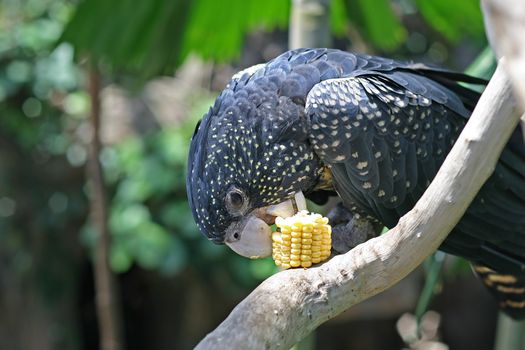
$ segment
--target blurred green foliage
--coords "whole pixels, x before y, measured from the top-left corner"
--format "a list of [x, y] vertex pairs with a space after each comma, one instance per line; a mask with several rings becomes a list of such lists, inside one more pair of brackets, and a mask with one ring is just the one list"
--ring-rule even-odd
[[[221, 282], [226, 288], [237, 285], [239, 289], [252, 287], [256, 282], [274, 272], [275, 268], [271, 260], [247, 261], [224, 248], [211, 244], [200, 236], [187, 203], [185, 188], [186, 161], [189, 143], [196, 119], [192, 118], [182, 125], [158, 131], [145, 137], [134, 136], [102, 151], [101, 158], [111, 198], [109, 227], [112, 235], [111, 265], [116, 272], [125, 272], [134, 264], [170, 275], [174, 275], [191, 266], [201, 271], [204, 276], [228, 276], [232, 283]], [[21, 150], [24, 161], [36, 160], [35, 166], [55, 166], [56, 159], [64, 159], [70, 168], [65, 174], [85, 164], [87, 156], [86, 122], [85, 117], [89, 107], [89, 97], [83, 89], [85, 83], [81, 68], [75, 60], [73, 47], [67, 43], [55, 44], [75, 7], [71, 2], [58, 0], [30, 1], [2, 3], [0, 24], [3, 30], [0, 37], [0, 110], [3, 116], [0, 120], [0, 138], [8, 138]], [[29, 188], [37, 197], [38, 216], [31, 207], [25, 211], [20, 187], [28, 184], [14, 178], [13, 170], [1, 169], [0, 177], [0, 241], [4, 248], [28, 258], [15, 260], [22, 270], [30, 268], [31, 244], [20, 235], [32, 224], [23, 218], [32, 215], [41, 232], [59, 238], [61, 229], [69, 221], [87, 218], [87, 206], [83, 188], [78, 184], [74, 191], [61, 192], [46, 183], [33, 182]], [[82, 240], [88, 247], [92, 247], [96, 236], [88, 222], [82, 231]], [[212, 101], [205, 99], [191, 115], [200, 118]], [[42, 284], [43, 289], [59, 287], [59, 281], [45, 278], [48, 274], [42, 274], [43, 281], [55, 281]], [[54, 259], [48, 259], [50, 269]]]
[[420, 0], [415, 0], [418, 9], [428, 23], [452, 42], [456, 42], [465, 37], [466, 34], [477, 39], [482, 39], [484, 35], [483, 18], [480, 9], [480, 2], [468, 0], [466, 1]]
[[[89, 107], [89, 97], [84, 90], [83, 59], [89, 55], [112, 68], [104, 73], [109, 81], [118, 76], [140, 76], [145, 79], [161, 74], [171, 74], [192, 53], [216, 61], [226, 61], [240, 56], [248, 32], [258, 29], [286, 28], [290, 12], [290, 1], [276, 0], [255, 1], [231, 0], [224, 2], [209, 0], [155, 0], [138, 2], [130, 0], [84, 0], [77, 3], [66, 0], [12, 0], [0, 3], [0, 112], [0, 136], [8, 139], [37, 165], [52, 167], [57, 159], [65, 160], [68, 167], [63, 173], [74, 172], [85, 164], [89, 139], [85, 117]], [[185, 191], [185, 176], [187, 149], [196, 119], [204, 113], [211, 101], [203, 98], [198, 104], [187, 121], [145, 136], [133, 136], [103, 150], [101, 157], [110, 194], [110, 229], [112, 236], [111, 265], [116, 272], [127, 272], [133, 264], [174, 276], [187, 269], [196, 269], [206, 278], [219, 279], [224, 286], [251, 286], [276, 270], [271, 260], [250, 261], [237, 256], [226, 248], [213, 245], [200, 236], [189, 211]], [[483, 42], [482, 22], [477, 0], [466, 0], [460, 3], [451, 0], [431, 1], [407, 0], [333, 0], [331, 10], [333, 32], [340, 37], [348, 37], [350, 28], [364, 38], [373, 50], [432, 56], [432, 50], [447, 53], [452, 49], [436, 39], [441, 37], [454, 43], [466, 37]], [[42, 183], [41, 199], [37, 202], [47, 208], [39, 213], [51, 231], [57, 232], [64, 221], [87, 217], [85, 193], [82, 188], [58, 191]], [[18, 232], [13, 226], [20, 224], [20, 206], [15, 196], [14, 175], [5, 169], [0, 175], [0, 233], [1, 237], [15, 237]], [[96, 236], [88, 224], [83, 228], [82, 241], [92, 247]], [[417, 25], [418, 31], [410, 31], [406, 25], [415, 17], [424, 19], [431, 29]], [[235, 283], [228, 284], [230, 277]]]
[[43, 157], [67, 153], [72, 141], [69, 133], [65, 132], [66, 126], [73, 127], [78, 123], [67, 117], [85, 114], [88, 99], [87, 95], [78, 89], [82, 84], [80, 70], [75, 61], [72, 46], [66, 43], [56, 44], [73, 8], [69, 1], [55, 0], [32, 0], [18, 2], [12, 1], [0, 3], [0, 90], [0, 106], [3, 116], [0, 120], [0, 128], [17, 139], [21, 147], [27, 150], [35, 149]]
[[[287, 27], [291, 1], [284, 0], [229, 0], [221, 2], [213, 0], [156, 0], [137, 2], [130, 0], [82, 0], [59, 41], [72, 43], [78, 53], [88, 53], [111, 64], [115, 68], [135, 72], [145, 78], [160, 74], [171, 74], [191, 52], [207, 59], [226, 61], [238, 57], [242, 49], [246, 35], [255, 29], [262, 28], [267, 30]], [[394, 51], [409, 39], [402, 18], [419, 10], [430, 26], [454, 43], [467, 35], [475, 39], [483, 39], [483, 24], [478, 0], [464, 0], [459, 2], [452, 0], [400, 0], [396, 1], [380, 0], [332, 0], [331, 15], [333, 32], [340, 37], [348, 37], [348, 28], [353, 27], [373, 46], [383, 51]]]
[[[6, 0], [0, 2], [0, 196], [0, 259], [12, 275], [5, 275], [0, 263], [0, 273], [8, 284], [35, 285], [52, 307], [67, 294], [77, 293], [78, 271], [70, 262], [76, 261], [72, 256], [93, 247], [97, 236], [88, 221], [88, 200], [89, 186], [84, 175], [90, 131], [86, 118], [90, 101], [85, 89], [84, 63], [86, 57], [94, 57], [102, 65], [105, 84], [118, 81], [121, 87], [130, 89], [137, 78], [142, 82], [161, 74], [171, 75], [192, 53], [218, 63], [240, 58], [248, 34], [254, 31], [270, 31], [287, 29], [291, 0], [191, 0]], [[101, 156], [110, 201], [109, 227], [112, 238], [110, 262], [114, 272], [123, 273], [135, 266], [183, 279], [188, 272], [229, 296], [241, 296], [256, 284], [277, 270], [271, 259], [249, 260], [237, 255], [225, 247], [212, 244], [200, 235], [189, 209], [184, 188], [188, 147], [196, 120], [205, 113], [212, 100], [207, 96], [199, 97], [184, 122], [143, 135], [133, 135], [103, 149]], [[331, 14], [333, 34], [348, 47], [355, 38], [361, 38], [372, 52], [463, 67], [485, 43], [478, 0], [428, 0], [332, 0]], [[433, 293], [442, 281], [439, 275], [441, 260], [435, 258], [427, 263], [429, 279], [421, 298], [419, 314], [428, 307]], [[469, 73], [489, 77], [495, 62], [488, 51], [475, 62]], [[469, 269], [465, 260], [456, 259], [446, 278]]]
[[[25, 326], [16, 327], [16, 322], [32, 321], [36, 310], [28, 305], [38, 305], [40, 312], [58, 315], [65, 301], [75, 298], [78, 279], [78, 228], [85, 222], [87, 203], [82, 188], [84, 182], [82, 166], [86, 158], [85, 143], [78, 137], [77, 130], [83, 126], [88, 97], [82, 90], [82, 71], [74, 59], [74, 50], [70, 44], [57, 42], [73, 8], [73, 3], [63, 0], [0, 1], [0, 272], [1, 278], [0, 307], [2, 311], [2, 330], [18, 329], [29, 334]], [[57, 348], [74, 348], [76, 331], [73, 324], [56, 324], [53, 341]], [[0, 348], [19, 348], [6, 344], [19, 342], [15, 333], [0, 339]], [[9, 298], [10, 293], [17, 298]]]
[[86, 53], [109, 62], [115, 67], [137, 72], [145, 78], [160, 74], [172, 74], [190, 53], [194, 52], [205, 58], [223, 61], [238, 56], [246, 34], [257, 27], [269, 29], [286, 26], [289, 12], [289, 2], [280, 0], [251, 1], [239, 0], [218, 1], [212, 0], [154, 0], [137, 2], [133, 0], [86, 0], [80, 2], [75, 14], [63, 34], [61, 41], [72, 43], [79, 53]]
[[[276, 268], [272, 260], [250, 261], [238, 256], [225, 247], [212, 244], [202, 237], [195, 224], [187, 200], [185, 182], [189, 142], [196, 122], [196, 118], [191, 118], [175, 128], [162, 129], [144, 137], [131, 137], [113, 147], [107, 147], [102, 151], [101, 159], [112, 198], [110, 207], [109, 226], [113, 238], [110, 259], [112, 268], [117, 272], [125, 272], [135, 263], [143, 268], [156, 270], [166, 275], [174, 275], [189, 267], [199, 270], [203, 276], [231, 276], [240, 287], [251, 287], [258, 281], [275, 272]], [[96, 235], [88, 224], [83, 231], [83, 241], [90, 246], [94, 246]], [[211, 101], [206, 99], [201, 104], [207, 108]], [[202, 114], [200, 110], [192, 115], [198, 116]]]
[[[0, 263], [0, 272], [9, 285], [35, 286], [51, 308], [69, 295], [76, 299], [79, 268], [72, 265], [78, 252], [91, 252], [97, 237], [88, 219], [88, 197], [90, 186], [84, 176], [90, 132], [86, 118], [90, 101], [85, 89], [85, 57], [96, 58], [102, 67], [104, 84], [118, 82], [122, 88], [137, 91], [135, 81], [144, 82], [161, 74], [171, 75], [192, 54], [217, 62], [227, 62], [241, 57], [249, 32], [283, 30], [288, 26], [291, 0], [226, 0], [147, 0], [8, 0], [0, 2], [0, 192], [0, 261], [6, 261], [8, 276]], [[185, 121], [144, 134], [132, 135], [104, 148], [100, 156], [108, 189], [109, 205], [109, 227], [112, 238], [110, 262], [114, 272], [125, 273], [135, 266], [183, 281], [190, 275], [213, 289], [214, 295], [226, 295], [230, 298], [240, 297], [262, 280], [277, 271], [272, 259], [249, 260], [239, 256], [226, 247], [212, 244], [199, 233], [188, 206], [185, 189], [188, 145], [197, 119], [205, 113], [212, 101], [209, 95], [195, 99]], [[428, 0], [331, 0], [332, 31], [345, 48], [361, 40], [371, 52], [462, 67], [485, 45], [478, 0]], [[440, 275], [443, 261], [437, 254], [425, 264], [428, 278], [419, 302], [418, 315], [426, 310], [443, 280], [469, 270], [468, 262], [459, 258]], [[468, 69], [471, 74], [489, 77], [495, 61], [488, 50]]]
[[[163, 73], [171, 73], [192, 52], [205, 58], [222, 61], [239, 56], [246, 34], [258, 28], [286, 28], [290, 11], [290, 2], [281, 0], [263, 1], [230, 0], [225, 3], [210, 0], [178, 1], [155, 0], [139, 2], [128, 0], [84, 0], [77, 4], [64, 0], [25, 0], [1, 3], [0, 62], [3, 68], [0, 74], [0, 109], [6, 117], [0, 119], [0, 128], [35, 158], [48, 160], [52, 157], [65, 157], [72, 167], [84, 166], [87, 155], [85, 142], [77, 131], [86, 127], [84, 119], [90, 99], [83, 90], [84, 78], [77, 62], [86, 54], [100, 58], [117, 69], [142, 74], [144, 78]], [[125, 272], [134, 264], [174, 275], [191, 265], [208, 272], [211, 265], [215, 269], [223, 268], [247, 285], [276, 271], [269, 260], [251, 262], [235, 256], [228, 250], [211, 244], [199, 236], [187, 204], [184, 184], [187, 150], [195, 119], [191, 118], [183, 125], [159, 131], [146, 137], [136, 136], [104, 150], [101, 159], [111, 193], [110, 230], [113, 236], [111, 264], [115, 271]], [[331, 10], [333, 31], [336, 35], [346, 36], [350, 25], [379, 50], [393, 50], [410, 39], [402, 16], [409, 16], [418, 9], [432, 27], [450, 40], [457, 41], [466, 34], [476, 38], [482, 35], [481, 16], [475, 0], [469, 0], [458, 4], [449, 0], [438, 1], [333, 0]], [[67, 214], [70, 194], [51, 193], [48, 201], [51, 208], [67, 207], [63, 210]], [[85, 244], [92, 245], [96, 236], [87, 224], [82, 235]], [[211, 101], [205, 99], [192, 115], [201, 116]]]
[[364, 35], [365, 39], [369, 40], [376, 46], [385, 51], [391, 51], [399, 47], [407, 39], [407, 32], [403, 25], [399, 16], [394, 12], [390, 1], [386, 0], [345, 0], [346, 14], [349, 21]]

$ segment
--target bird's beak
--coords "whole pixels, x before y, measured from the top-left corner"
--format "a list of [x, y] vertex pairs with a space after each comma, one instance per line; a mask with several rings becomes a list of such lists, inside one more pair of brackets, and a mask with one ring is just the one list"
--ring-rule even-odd
[[240, 221], [231, 224], [226, 231], [225, 238], [225, 242], [232, 250], [241, 255], [253, 259], [262, 258], [271, 255], [272, 251], [272, 242], [271, 238], [272, 230], [269, 225], [273, 224], [276, 216], [285, 217], [292, 216], [300, 210], [307, 210], [304, 194], [300, 191], [295, 194], [293, 198], [285, 201], [278, 204], [265, 207], [254, 210]]
[[293, 198], [285, 201], [278, 204], [266, 207], [266, 214], [273, 216], [274, 220], [277, 216], [285, 218], [295, 215], [299, 211], [303, 210], [307, 210], [306, 201], [305, 197], [301, 191], [296, 192]]

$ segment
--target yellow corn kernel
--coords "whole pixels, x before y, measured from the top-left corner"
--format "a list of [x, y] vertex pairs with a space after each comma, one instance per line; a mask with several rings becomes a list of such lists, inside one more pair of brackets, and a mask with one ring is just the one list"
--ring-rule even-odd
[[305, 232], [312, 232], [313, 230], [313, 225], [311, 224], [305, 224], [304, 226], [303, 224], [302, 231]]
[[291, 237], [294, 238], [301, 238], [301, 231], [292, 231], [291, 233]]
[[328, 219], [318, 214], [302, 211], [291, 217], [287, 218], [276, 218], [275, 224], [278, 228], [277, 232], [272, 233], [272, 256], [276, 264], [286, 269], [292, 267], [300, 267], [307, 268], [328, 258], [331, 252], [331, 227], [328, 223]]
[[290, 262], [291, 267], [297, 267], [301, 266], [301, 262], [299, 260], [295, 260]]

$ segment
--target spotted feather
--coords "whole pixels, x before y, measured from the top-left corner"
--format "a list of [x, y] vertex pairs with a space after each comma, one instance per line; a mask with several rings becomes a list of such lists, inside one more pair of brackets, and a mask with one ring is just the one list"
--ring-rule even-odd
[[[310, 138], [316, 152], [328, 164], [344, 164], [333, 169], [337, 189], [347, 187], [348, 192], [366, 202], [371, 215], [377, 216], [376, 209], [380, 212], [380, 219], [387, 225], [395, 225], [399, 216], [399, 206], [411, 207], [434, 176], [466, 120], [447, 105], [452, 99], [445, 96], [453, 94], [442, 86], [440, 91], [435, 84], [426, 85], [419, 80], [413, 89], [402, 86], [387, 75], [375, 75], [369, 74], [324, 81], [314, 86], [307, 97], [306, 112], [312, 123]], [[409, 73], [403, 73], [403, 81], [407, 82]], [[355, 198], [343, 198], [349, 203]]]

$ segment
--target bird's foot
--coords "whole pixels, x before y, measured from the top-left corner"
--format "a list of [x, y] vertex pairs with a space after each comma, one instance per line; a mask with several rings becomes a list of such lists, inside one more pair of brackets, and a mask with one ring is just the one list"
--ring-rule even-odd
[[342, 254], [347, 252], [358, 245], [376, 236], [381, 232], [382, 226], [356, 214], [356, 216], [350, 212], [340, 203], [327, 215], [332, 225], [332, 248], [335, 254]]

